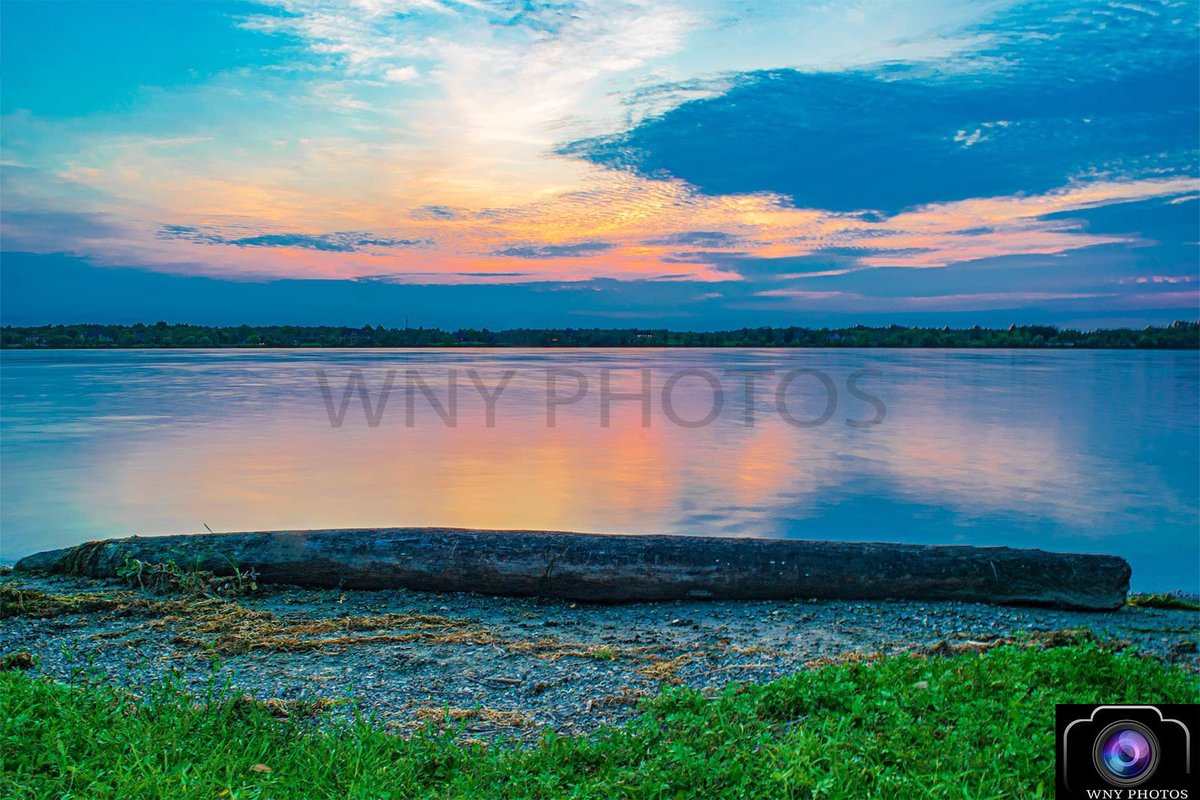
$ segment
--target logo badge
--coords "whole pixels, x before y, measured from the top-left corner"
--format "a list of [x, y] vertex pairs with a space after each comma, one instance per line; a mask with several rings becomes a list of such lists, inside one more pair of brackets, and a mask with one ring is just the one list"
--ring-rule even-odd
[[1198, 778], [1200, 706], [1192, 704], [1130, 705], [1065, 704], [1056, 706], [1056, 765], [1057, 797], [1063, 800], [1200, 800], [1200, 782]]

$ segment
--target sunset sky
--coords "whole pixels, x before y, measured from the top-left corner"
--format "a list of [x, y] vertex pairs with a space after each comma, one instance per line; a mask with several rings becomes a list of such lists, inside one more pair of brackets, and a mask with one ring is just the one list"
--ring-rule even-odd
[[6, 323], [83, 322], [313, 323], [466, 326], [663, 326], [700, 329], [747, 325], [1054, 323], [1084, 327], [1159, 323], [1200, 317], [1198, 132], [1200, 51], [1196, 2], [1178, 2], [759, 2], [276, 0], [269, 2], [5, 2], [2, 7], [2, 241], [0, 309]]

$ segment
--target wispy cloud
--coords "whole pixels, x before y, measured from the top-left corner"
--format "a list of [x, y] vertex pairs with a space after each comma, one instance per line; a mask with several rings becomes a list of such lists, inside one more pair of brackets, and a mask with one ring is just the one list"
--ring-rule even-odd
[[541, 259], [568, 258], [594, 254], [611, 250], [617, 245], [607, 242], [581, 242], [572, 244], [552, 245], [532, 245], [507, 247], [493, 252], [494, 255], [518, 258]]
[[[441, 0], [272, 0], [230, 22], [277, 48], [269, 66], [230, 69], [188, 86], [148, 88], [128, 107], [90, 117], [51, 119], [23, 113], [4, 119], [3, 162], [5, 183], [4, 244], [35, 252], [73, 252], [99, 263], [226, 277], [338, 278], [397, 283], [576, 283], [600, 280], [750, 284], [742, 297], [802, 280], [791, 295], [759, 295], [754, 302], [865, 303], [863, 285], [892, 270], [953, 270], [996, 259], [1035, 259], [1041, 270], [1072, 253], [1151, 251], [1158, 240], [1140, 228], [1096, 228], [1071, 214], [1134, 201], [1182, 202], [1196, 195], [1194, 115], [1177, 130], [1196, 100], [1181, 83], [1156, 87], [1155, 76], [1176, 76], [1195, 36], [1191, 9], [1138, 3], [1158, 17], [1093, 1], [1068, 14], [1017, 3], [813, 4], [572, 0], [527, 4]], [[1010, 289], [958, 293], [966, 304], [1106, 299], [1093, 286], [1022, 290], [1015, 272]], [[1139, 31], [1107, 67], [1088, 55], [1093, 37], [1125, 42], [1115, 31]], [[1171, 249], [1172, 264], [1152, 264], [1155, 276], [1185, 275], [1193, 263]], [[1108, 287], [1146, 288], [1140, 272]]]
[[329, 252], [346, 253], [376, 248], [389, 249], [434, 246], [432, 240], [400, 239], [380, 236], [366, 232], [338, 232], [322, 234], [287, 233], [263, 233], [247, 236], [230, 237], [210, 229], [206, 230], [184, 225], [163, 225], [159, 232], [159, 238], [180, 239], [202, 244], [229, 245], [238, 247], [296, 248]]

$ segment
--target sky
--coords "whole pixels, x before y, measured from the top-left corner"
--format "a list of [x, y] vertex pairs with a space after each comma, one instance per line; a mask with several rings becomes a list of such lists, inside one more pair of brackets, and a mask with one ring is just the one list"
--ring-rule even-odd
[[848, 324], [1137, 326], [1200, 318], [1200, 22], [1194, 0], [776, 2], [772, 0], [306, 0], [129, 2], [4, 0], [0, 7], [0, 316], [4, 323], [146, 322], [434, 325], [445, 327], [670, 327], [700, 330], [739, 326]]

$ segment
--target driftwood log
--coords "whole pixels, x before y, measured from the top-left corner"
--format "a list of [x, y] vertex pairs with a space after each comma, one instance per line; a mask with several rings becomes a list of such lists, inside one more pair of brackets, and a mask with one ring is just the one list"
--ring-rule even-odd
[[1032, 549], [686, 536], [581, 534], [563, 532], [398, 528], [388, 529], [291, 531], [139, 537], [101, 541], [29, 556], [15, 566], [19, 570], [113, 578], [129, 559], [228, 573], [236, 566], [257, 571], [260, 582], [358, 589], [393, 589], [551, 597], [594, 602], [620, 602], [689, 599], [753, 600], [798, 598], [948, 600], [1100, 610], [1118, 608], [1125, 603], [1131, 571], [1125, 560], [1114, 556], [1055, 553]]

